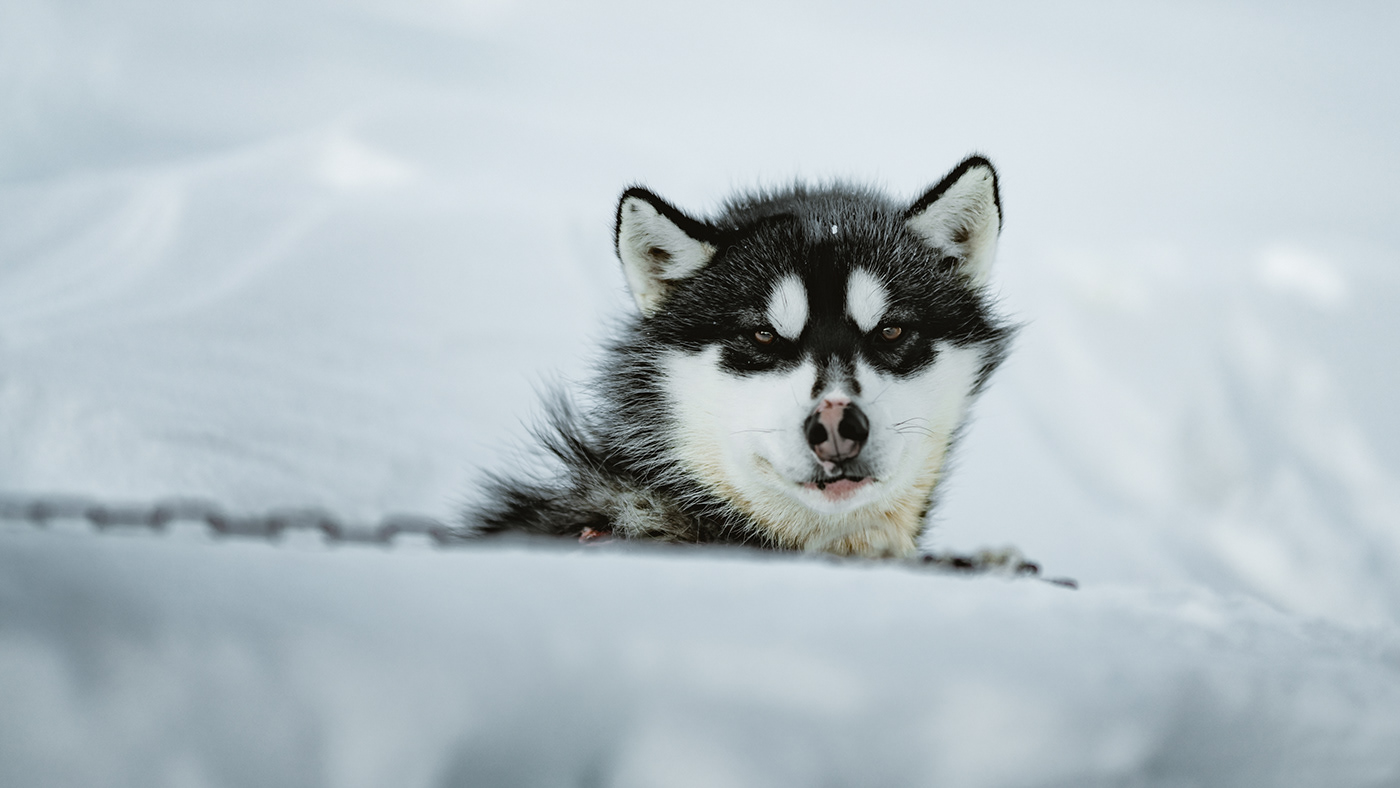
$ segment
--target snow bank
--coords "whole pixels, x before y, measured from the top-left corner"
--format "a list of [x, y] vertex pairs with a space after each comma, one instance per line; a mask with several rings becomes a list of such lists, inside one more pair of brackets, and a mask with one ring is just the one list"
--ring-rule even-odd
[[0, 699], [0, 775], [13, 785], [636, 785], [1371, 785], [1389, 784], [1400, 776], [1400, 639], [1393, 630], [1361, 633], [1292, 618], [1251, 600], [1203, 590], [1104, 586], [1077, 592], [1030, 581], [969, 580], [879, 565], [755, 557], [736, 551], [483, 548], [442, 551], [209, 543], [197, 538], [38, 533], [0, 530]]

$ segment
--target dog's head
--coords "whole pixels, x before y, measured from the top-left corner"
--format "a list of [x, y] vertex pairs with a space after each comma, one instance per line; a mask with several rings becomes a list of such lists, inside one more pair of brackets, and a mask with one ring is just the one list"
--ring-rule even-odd
[[988, 160], [973, 156], [911, 205], [897, 205], [873, 191], [837, 186], [754, 195], [733, 202], [713, 221], [694, 220], [643, 188], [626, 191], [619, 205], [615, 241], [649, 346], [658, 348], [671, 463], [746, 514], [777, 544], [840, 553], [900, 555], [912, 553], [948, 451], [972, 398], [1000, 358], [1007, 331], [991, 312], [984, 290], [1002, 220], [996, 174]]

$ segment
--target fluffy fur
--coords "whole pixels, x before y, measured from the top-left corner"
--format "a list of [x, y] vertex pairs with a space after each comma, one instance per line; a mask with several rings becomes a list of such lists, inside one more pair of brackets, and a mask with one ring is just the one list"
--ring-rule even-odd
[[489, 477], [485, 503], [468, 516], [477, 534], [517, 531], [575, 538], [607, 533], [627, 539], [733, 543], [861, 556], [913, 555], [968, 408], [1004, 355], [1011, 330], [996, 313], [985, 289], [1002, 220], [997, 176], [990, 162], [974, 155], [911, 204], [900, 204], [876, 191], [851, 185], [797, 186], [735, 197], [709, 220], [694, 219], [643, 188], [628, 189], [619, 202], [615, 235], [617, 251], [638, 310], [610, 346], [582, 410], [561, 393], [549, 401], [547, 422], [536, 436], [558, 462], [558, 474], [542, 478]]

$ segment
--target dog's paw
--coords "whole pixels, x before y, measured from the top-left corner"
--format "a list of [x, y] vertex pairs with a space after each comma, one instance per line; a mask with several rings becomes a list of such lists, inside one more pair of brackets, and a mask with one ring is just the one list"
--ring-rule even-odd
[[924, 566], [953, 573], [994, 575], [1005, 577], [1028, 577], [1070, 588], [1078, 588], [1077, 582], [1069, 578], [1054, 578], [1042, 576], [1040, 564], [1029, 560], [1018, 550], [1012, 547], [984, 549], [971, 554], [949, 553], [924, 553], [916, 560]]
[[601, 530], [590, 527], [584, 527], [579, 536], [579, 543], [586, 545], [597, 545], [606, 543], [612, 541], [613, 535], [611, 530]]

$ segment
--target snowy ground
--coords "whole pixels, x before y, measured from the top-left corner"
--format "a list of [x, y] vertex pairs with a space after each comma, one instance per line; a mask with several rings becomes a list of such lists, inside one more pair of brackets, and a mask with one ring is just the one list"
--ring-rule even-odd
[[1028, 325], [977, 412], [929, 546], [963, 550], [1010, 543], [1083, 589], [706, 552], [374, 549], [215, 543], [190, 535], [116, 537], [0, 524], [0, 784], [9, 785], [1393, 785], [1400, 784], [1400, 424], [1394, 408], [1400, 286], [1399, 11], [1379, 6], [1035, 4], [707, 4], [689, 9], [643, 4], [120, 0], [96, 5], [0, 0], [0, 493], [64, 492], [135, 501], [172, 495], [209, 497], [237, 510], [316, 504], [355, 518], [408, 509], [447, 518], [471, 495], [476, 469], [509, 461], [541, 380], [586, 375], [590, 350], [628, 303], [608, 242], [617, 192], [638, 180], [695, 211], [712, 207], [733, 188], [801, 176], [870, 179], [911, 198], [972, 149], [989, 153], [1001, 169], [1007, 220], [997, 274], [1006, 307]]

